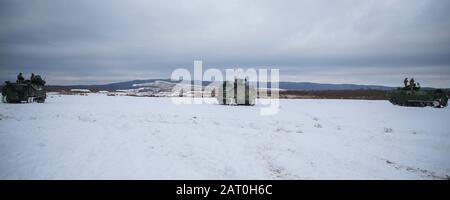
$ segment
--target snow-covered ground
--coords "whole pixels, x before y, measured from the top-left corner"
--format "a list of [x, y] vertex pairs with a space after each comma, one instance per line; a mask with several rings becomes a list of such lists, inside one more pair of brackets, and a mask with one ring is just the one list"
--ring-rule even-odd
[[174, 105], [169, 98], [147, 98], [97, 95], [81, 96], [65, 96], [51, 95], [45, 104], [0, 104], [0, 179], [447, 179], [450, 174], [450, 109], [396, 107], [385, 101], [343, 100], [281, 100], [279, 114], [271, 116], [259, 116], [261, 106]]

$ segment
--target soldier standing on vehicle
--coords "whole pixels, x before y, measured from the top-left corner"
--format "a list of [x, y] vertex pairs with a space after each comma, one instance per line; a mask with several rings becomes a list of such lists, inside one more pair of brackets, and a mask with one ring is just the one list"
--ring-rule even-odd
[[415, 81], [414, 78], [411, 78], [409, 84], [411, 88], [411, 90], [414, 90], [415, 85]]
[[17, 77], [17, 83], [21, 83], [24, 82], [24, 76], [23, 78], [22, 73], [19, 73]]
[[408, 86], [408, 78], [405, 78], [404, 81], [404, 87], [407, 88]]
[[30, 79], [31, 82], [33, 83], [35, 81], [35, 77], [34, 73], [32, 73]]

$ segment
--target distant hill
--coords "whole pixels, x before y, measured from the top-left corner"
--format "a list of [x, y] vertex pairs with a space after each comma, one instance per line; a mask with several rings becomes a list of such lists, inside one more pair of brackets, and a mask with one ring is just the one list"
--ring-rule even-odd
[[[392, 87], [383, 86], [375, 85], [369, 85], [347, 84], [328, 84], [305, 82], [279, 82], [279, 89], [292, 90], [301, 90], [308, 91], [312, 90], [316, 91], [333, 90], [389, 90], [394, 88]], [[154, 82], [160, 82], [177, 83], [176, 81], [172, 81], [169, 79], [148, 79], [146, 80], [135, 80], [131, 81], [121, 82], [99, 85], [79, 85], [57, 86], [48, 86], [51, 88], [57, 89], [68, 88], [66, 89], [75, 88], [81, 88], [95, 90], [106, 90], [111, 91], [136, 88], [137, 86], [146, 84], [155, 85]], [[207, 85], [211, 82], [203, 82], [203, 85]]]
[[62, 86], [56, 85], [52, 85], [48, 86], [49, 90], [71, 89], [76, 88], [80, 88], [94, 90], [98, 90], [96, 91], [103, 90], [111, 91], [120, 90], [132, 89], [137, 88], [132, 85], [151, 83], [152, 83], [156, 81], [164, 81], [171, 82], [170, 79], [149, 79], [145, 80], [137, 80], [122, 82], [94, 85], [66, 85]]
[[392, 87], [373, 85], [368, 85], [346, 84], [324, 84], [320, 83], [302, 82], [280, 82], [279, 85], [280, 89], [293, 90], [325, 90], [389, 90], [394, 88]]

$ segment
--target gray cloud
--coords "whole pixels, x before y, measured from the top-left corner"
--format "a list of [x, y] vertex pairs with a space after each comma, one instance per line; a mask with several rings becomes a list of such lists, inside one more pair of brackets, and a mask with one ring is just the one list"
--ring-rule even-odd
[[5, 0], [0, 2], [0, 80], [13, 79], [18, 71], [43, 73], [50, 84], [99, 83], [146, 78], [168, 78], [173, 69], [180, 67], [192, 68], [194, 59], [202, 59], [205, 67], [249, 67], [262, 66], [279, 68], [282, 79], [294, 81], [345, 82], [391, 85], [400, 84], [404, 76], [419, 77], [425, 86], [450, 87], [450, 19], [448, 12], [450, 0], [347, 0], [331, 1], [325, 0], [305, 1], [237, 1], [182, 1], [86, 1], [45, 1]]

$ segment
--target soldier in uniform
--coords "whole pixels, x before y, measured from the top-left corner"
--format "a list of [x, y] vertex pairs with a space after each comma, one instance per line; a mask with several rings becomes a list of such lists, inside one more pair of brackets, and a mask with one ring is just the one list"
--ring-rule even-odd
[[19, 73], [17, 77], [17, 83], [21, 83], [24, 82], [24, 76], [23, 78], [22, 73]]
[[405, 78], [404, 81], [404, 87], [407, 88], [408, 86], [408, 78]]
[[414, 90], [415, 86], [415, 82], [414, 78], [411, 78], [409, 84], [411, 88], [411, 90]]
[[30, 80], [33, 84], [35, 81], [35, 77], [34, 73], [32, 73], [30, 79]]

